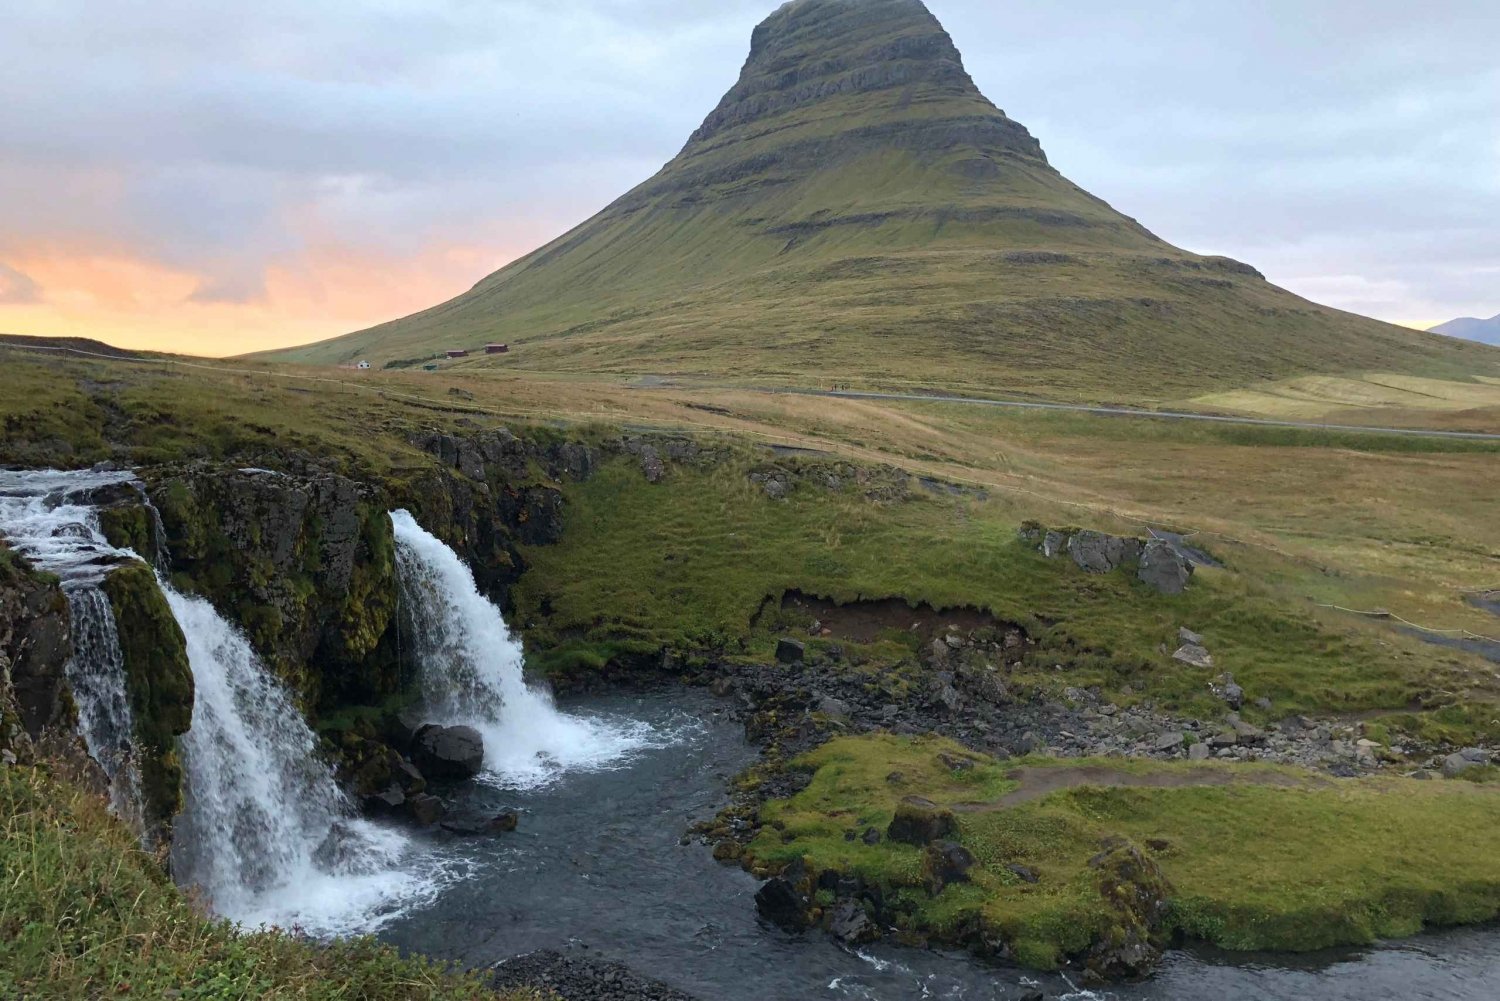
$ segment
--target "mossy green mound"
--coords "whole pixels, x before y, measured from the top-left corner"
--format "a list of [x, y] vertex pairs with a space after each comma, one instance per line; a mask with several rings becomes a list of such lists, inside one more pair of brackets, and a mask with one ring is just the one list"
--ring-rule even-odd
[[[803, 793], [762, 807], [763, 830], [746, 851], [753, 866], [773, 869], [800, 859], [813, 871], [855, 872], [887, 887], [907, 906], [909, 927], [943, 941], [1003, 941], [1003, 954], [1027, 965], [1048, 969], [1131, 930], [1106, 900], [1128, 881], [1108, 882], [1107, 853], [1127, 844], [1145, 852], [1164, 879], [1169, 906], [1162, 930], [1235, 950], [1303, 951], [1413, 934], [1427, 927], [1483, 922], [1500, 915], [1500, 844], [1492, 835], [1500, 816], [1500, 794], [1487, 785], [1388, 778], [1342, 781], [1279, 767], [1036, 760], [950, 771], [937, 755], [959, 750], [947, 740], [882, 736], [838, 739], [797, 762], [814, 773]], [[847, 839], [847, 832], [888, 826], [902, 798], [914, 793], [955, 810], [961, 842], [977, 859], [969, 881], [931, 897], [922, 889], [920, 848], [888, 840], [873, 845]]]
[[484, 989], [480, 981], [362, 939], [320, 946], [277, 933], [239, 935], [226, 923], [205, 919], [98, 799], [54, 779], [45, 770], [0, 767], [0, 868], [7, 880], [0, 898], [0, 996], [57, 999], [131, 998], [155, 1001], [172, 996], [186, 1001], [237, 1001], [250, 998], [319, 1001], [544, 1001], [529, 993], [498, 995]]
[[182, 767], [176, 739], [191, 726], [194, 685], [185, 638], [152, 572], [145, 564], [133, 563], [112, 571], [102, 586], [113, 607], [124, 664], [127, 692], [135, 724], [135, 741], [140, 753], [138, 762], [147, 824], [153, 828], [167, 824], [182, 808]]

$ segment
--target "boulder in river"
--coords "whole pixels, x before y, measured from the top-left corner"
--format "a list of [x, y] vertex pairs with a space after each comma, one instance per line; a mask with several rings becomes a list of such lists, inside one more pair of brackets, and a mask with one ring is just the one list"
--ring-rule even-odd
[[424, 793], [409, 798], [406, 803], [407, 809], [412, 819], [417, 823], [423, 826], [432, 826], [437, 824], [443, 817], [446, 812], [446, 805], [439, 797]]
[[413, 756], [422, 774], [436, 778], [461, 780], [472, 778], [482, 769], [484, 761], [483, 739], [476, 729], [466, 726], [449, 727], [430, 725], [419, 730], [414, 743]]
[[791, 882], [780, 876], [767, 881], [756, 894], [755, 899], [757, 911], [761, 917], [787, 931], [798, 931], [806, 927], [806, 904]]

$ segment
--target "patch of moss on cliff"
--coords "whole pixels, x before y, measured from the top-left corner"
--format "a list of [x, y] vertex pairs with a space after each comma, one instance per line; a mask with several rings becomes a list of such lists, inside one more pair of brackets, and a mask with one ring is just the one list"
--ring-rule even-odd
[[117, 548], [132, 550], [147, 560], [154, 559], [155, 549], [153, 523], [149, 510], [143, 505], [123, 505], [103, 508], [98, 511], [100, 529], [110, 544]]
[[176, 739], [190, 728], [194, 694], [193, 678], [182, 632], [151, 570], [142, 564], [131, 564], [113, 571], [102, 584], [114, 610], [126, 677], [126, 684], [135, 726], [135, 737], [141, 756], [139, 764], [147, 825], [166, 824], [182, 807], [182, 768]]

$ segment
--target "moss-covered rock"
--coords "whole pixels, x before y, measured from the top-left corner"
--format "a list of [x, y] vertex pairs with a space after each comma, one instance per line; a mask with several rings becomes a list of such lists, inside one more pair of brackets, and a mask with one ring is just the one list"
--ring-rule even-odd
[[16, 752], [50, 733], [71, 733], [77, 720], [65, 673], [71, 650], [70, 610], [66, 599], [55, 578], [35, 572], [20, 555], [0, 543], [0, 749]]
[[130, 564], [114, 570], [102, 584], [114, 610], [126, 677], [126, 687], [133, 716], [147, 830], [159, 829], [182, 809], [182, 767], [176, 739], [190, 728], [195, 685], [182, 632], [151, 570], [143, 564]]
[[1165, 930], [1172, 896], [1172, 888], [1155, 860], [1124, 838], [1111, 837], [1102, 846], [1103, 850], [1089, 861], [1089, 868], [1097, 873], [1097, 887], [1104, 909], [1110, 919], [1104, 931], [1097, 936], [1088, 953], [1086, 964], [1091, 973], [1104, 978], [1135, 977], [1150, 972], [1159, 959], [1166, 940]]

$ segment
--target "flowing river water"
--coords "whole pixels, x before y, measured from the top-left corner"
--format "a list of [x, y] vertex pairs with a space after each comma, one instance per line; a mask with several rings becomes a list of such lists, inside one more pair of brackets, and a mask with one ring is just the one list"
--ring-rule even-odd
[[608, 725], [645, 724], [659, 739], [606, 769], [560, 776], [549, 785], [508, 791], [494, 784], [475, 784], [460, 795], [458, 809], [483, 815], [510, 808], [522, 813], [519, 831], [497, 839], [432, 839], [426, 849], [469, 873], [432, 900], [385, 923], [380, 936], [402, 947], [478, 967], [538, 949], [574, 947], [581, 955], [616, 961], [708, 1001], [752, 1001], [962, 999], [969, 1001], [1016, 998], [1035, 988], [1055, 997], [1112, 998], [1121, 1001], [1325, 1001], [1491, 1001], [1500, 982], [1500, 930], [1456, 931], [1366, 950], [1344, 950], [1301, 957], [1248, 955], [1201, 950], [1171, 953], [1159, 975], [1144, 984], [1080, 991], [1061, 978], [990, 966], [961, 955], [870, 947], [852, 953], [819, 934], [787, 935], [759, 923], [752, 900], [759, 882], [737, 868], [716, 863], [702, 844], [679, 844], [685, 829], [723, 806], [726, 779], [753, 761], [756, 755], [719, 700], [692, 690], [632, 696], [615, 695], [562, 705], [563, 711]]

